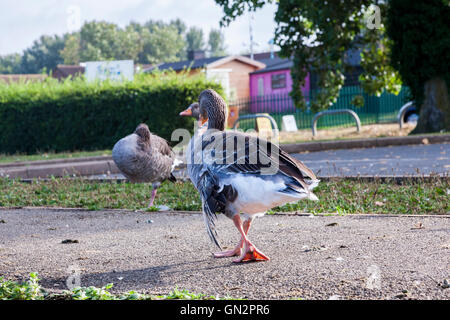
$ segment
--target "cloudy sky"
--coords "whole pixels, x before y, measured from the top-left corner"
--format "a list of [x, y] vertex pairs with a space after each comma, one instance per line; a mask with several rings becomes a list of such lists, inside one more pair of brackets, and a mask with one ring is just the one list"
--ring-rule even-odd
[[[86, 21], [101, 20], [115, 23], [122, 27], [133, 21], [142, 23], [150, 19], [169, 21], [176, 18], [182, 19], [188, 26], [197, 26], [202, 28], [207, 35], [211, 28], [219, 28], [219, 21], [223, 15], [222, 10], [213, 0], [197, 0], [193, 1], [179, 0], [43, 0], [0, 0], [0, 30], [2, 30], [0, 38], [0, 55], [19, 52], [32, 45], [33, 41], [43, 34], [50, 35], [57, 34], [62, 35]], [[269, 5], [254, 14], [253, 27], [254, 39], [259, 45], [255, 47], [255, 52], [265, 51], [269, 49], [268, 41], [272, 38], [275, 27], [274, 16], [276, 5]], [[246, 15], [231, 23], [231, 25], [223, 30], [228, 51], [232, 54], [239, 54], [248, 49], [249, 37], [249, 14]]]

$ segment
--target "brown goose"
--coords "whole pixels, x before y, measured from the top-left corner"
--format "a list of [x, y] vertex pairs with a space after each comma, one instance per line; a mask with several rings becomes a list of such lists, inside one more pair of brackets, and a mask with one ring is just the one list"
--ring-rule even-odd
[[115, 163], [126, 178], [135, 183], [140, 182], [151, 182], [153, 188], [149, 207], [153, 206], [153, 204], [158, 188], [163, 181], [167, 179], [173, 182], [177, 181], [172, 173], [175, 163], [175, 155], [165, 139], [151, 133], [147, 125], [142, 123], [138, 125], [135, 132], [119, 140], [114, 146], [112, 152], [112, 156]]
[[183, 116], [192, 117], [196, 119], [198, 122], [200, 119], [200, 108], [199, 103], [196, 102], [192, 104], [185, 110], [183, 111], [178, 115]]
[[[191, 180], [201, 195], [203, 208], [203, 214], [209, 236], [220, 249], [216, 236], [215, 221], [217, 212], [224, 213], [228, 218], [232, 219], [241, 236], [239, 244], [232, 250], [215, 253], [214, 257], [220, 257], [239, 256], [233, 262], [241, 262], [253, 260], [270, 260], [267, 256], [255, 247], [247, 236], [251, 223], [256, 216], [264, 214], [268, 209], [305, 198], [313, 200], [318, 199], [311, 191], [319, 182], [313, 172], [300, 161], [292, 157], [270, 142], [256, 137], [233, 131], [225, 132], [226, 103], [214, 90], [209, 89], [202, 92], [199, 97], [200, 117], [202, 121], [206, 120], [202, 115], [207, 115], [208, 125], [208, 130], [201, 134], [196, 134], [191, 140], [188, 147], [187, 169]], [[245, 220], [241, 220], [241, 214]]]

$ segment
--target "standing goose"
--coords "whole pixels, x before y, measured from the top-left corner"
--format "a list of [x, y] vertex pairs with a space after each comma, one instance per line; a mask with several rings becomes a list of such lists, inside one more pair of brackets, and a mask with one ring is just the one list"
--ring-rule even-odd
[[[251, 223], [256, 216], [264, 214], [268, 209], [305, 198], [313, 200], [319, 200], [311, 191], [319, 182], [313, 172], [300, 161], [292, 157], [273, 144], [263, 139], [234, 131], [225, 132], [226, 106], [225, 101], [213, 90], [209, 89], [202, 92], [199, 97], [200, 119], [205, 122], [204, 115], [208, 116], [208, 130], [202, 134], [196, 134], [191, 140], [188, 146], [187, 170], [191, 180], [201, 195], [203, 214], [209, 236], [220, 249], [215, 228], [216, 212], [224, 213], [228, 218], [232, 219], [241, 236], [239, 244], [232, 250], [215, 253], [214, 257], [222, 257], [239, 256], [233, 262], [243, 262], [253, 260], [270, 260], [267, 256], [254, 246], [247, 236]], [[244, 221], [240, 220], [242, 212]]]
[[114, 146], [112, 152], [113, 160], [124, 176], [134, 183], [145, 182], [151, 182], [153, 188], [149, 207], [153, 206], [153, 204], [158, 188], [163, 181], [167, 179], [173, 182], [177, 181], [171, 172], [175, 166], [175, 155], [165, 139], [151, 133], [147, 125], [142, 123], [138, 125], [135, 132], [119, 140]]
[[206, 130], [208, 126], [207, 119], [207, 115], [205, 111], [202, 117], [200, 115], [200, 107], [198, 102], [196, 102], [192, 104], [185, 110], [183, 111], [178, 115], [188, 117], [192, 117], [196, 119], [196, 123], [197, 127], [196, 126], [195, 130], [199, 129], [199, 130], [198, 134], [202, 134]]
[[179, 113], [181, 114], [178, 115], [183, 116], [192, 117], [198, 121], [200, 120], [200, 107], [198, 102], [194, 102], [196, 103], [193, 103], [185, 110]]

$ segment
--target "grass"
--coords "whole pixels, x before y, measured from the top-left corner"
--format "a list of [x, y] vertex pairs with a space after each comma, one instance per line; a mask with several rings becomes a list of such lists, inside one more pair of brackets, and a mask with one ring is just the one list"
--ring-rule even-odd
[[353, 139], [364, 139], [388, 137], [394, 137], [407, 136], [414, 128], [416, 124], [406, 123], [400, 130], [398, 123], [387, 123], [383, 124], [362, 125], [360, 133], [356, 131], [356, 126], [344, 127], [318, 128], [316, 136], [313, 136], [311, 129], [298, 130], [297, 132], [280, 132], [280, 144], [297, 143], [305, 142], [322, 141], [350, 140]]
[[[450, 214], [450, 177], [436, 177], [431, 179], [405, 180], [402, 184], [398, 184], [393, 181], [374, 181], [342, 179], [334, 179], [321, 182], [314, 192], [319, 198], [319, 202], [304, 200], [272, 209], [269, 214], [277, 212], [304, 212], [316, 214], [338, 213], [342, 215], [356, 213], [421, 214]], [[110, 183], [90, 181], [84, 179], [54, 178], [47, 181], [35, 181], [28, 183], [7, 179], [0, 179], [0, 207], [21, 207], [25, 206], [81, 208], [92, 210], [112, 209], [151, 210], [155, 208], [146, 209], [152, 188], [147, 184], [118, 183], [114, 181]], [[199, 195], [190, 182], [179, 182], [175, 183], [165, 182], [158, 190], [155, 205], [167, 205], [174, 210], [189, 211], [201, 211], [201, 203]]]
[[[113, 286], [112, 283], [100, 288], [92, 286], [88, 287], [76, 287], [71, 290], [67, 290], [62, 293], [49, 293], [39, 285], [39, 279], [37, 273], [31, 273], [28, 281], [20, 282], [5, 280], [0, 277], [0, 300], [172, 300], [176, 299], [183, 300], [219, 300], [216, 296], [192, 293], [185, 289], [181, 290], [177, 288], [165, 295], [152, 295], [139, 293], [135, 291], [131, 291], [121, 294], [114, 294], [109, 291]], [[229, 300], [234, 298], [228, 296], [220, 299], [221, 300]]]
[[99, 150], [95, 151], [87, 151], [65, 152], [60, 153], [48, 152], [42, 152], [31, 155], [20, 154], [10, 155], [0, 154], [0, 163], [6, 163], [28, 161], [53, 160], [54, 159], [77, 158], [81, 157], [102, 156], [111, 155], [111, 150]]

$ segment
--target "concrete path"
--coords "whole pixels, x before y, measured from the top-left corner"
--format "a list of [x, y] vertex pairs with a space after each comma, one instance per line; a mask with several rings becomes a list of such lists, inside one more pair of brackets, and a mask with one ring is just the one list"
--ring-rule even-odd
[[[370, 215], [326, 216], [313, 217], [283, 214], [263, 217], [255, 221], [249, 235], [256, 245], [272, 259], [268, 262], [233, 264], [230, 258], [214, 259], [210, 253], [217, 250], [207, 236], [201, 215], [197, 213], [148, 213], [121, 211], [100, 211], [33, 209], [4, 210], [0, 211], [0, 275], [9, 279], [24, 280], [30, 272], [38, 272], [43, 286], [51, 290], [62, 290], [79, 279], [81, 286], [102, 286], [112, 282], [116, 292], [134, 290], [156, 294], [166, 294], [175, 288], [222, 297], [226, 295], [254, 299], [289, 299], [293, 298], [318, 299], [450, 299], [450, 290], [442, 283], [450, 277], [450, 216], [419, 217]], [[228, 218], [220, 215], [217, 224], [221, 242], [224, 247], [234, 247], [239, 235]]]

